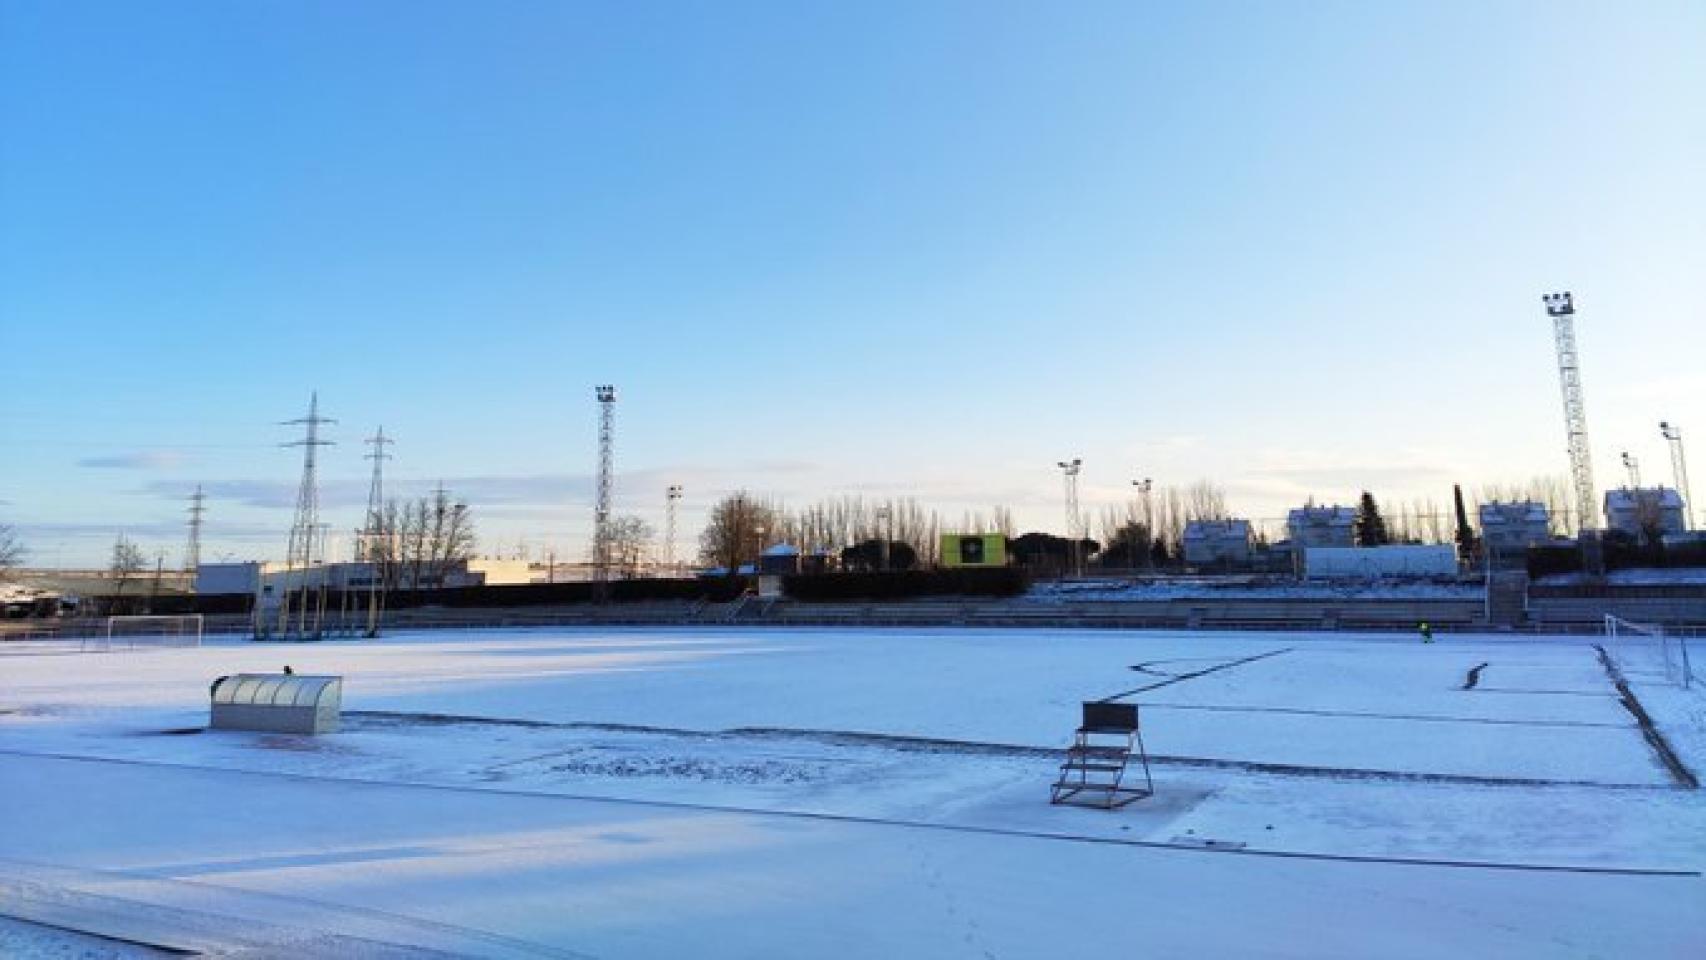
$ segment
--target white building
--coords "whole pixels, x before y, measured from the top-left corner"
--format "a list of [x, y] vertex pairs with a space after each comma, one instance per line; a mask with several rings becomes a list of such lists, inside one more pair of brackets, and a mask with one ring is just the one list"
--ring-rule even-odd
[[1248, 567], [1251, 556], [1251, 523], [1246, 520], [1223, 520], [1219, 521], [1191, 521], [1186, 527], [1182, 537], [1185, 563], [1192, 568], [1218, 568], [1227, 569]]
[[[204, 563], [197, 568], [196, 593], [205, 595], [226, 594], [254, 594], [261, 586], [274, 592], [288, 579], [291, 589], [324, 587], [330, 590], [364, 590], [373, 585], [376, 566], [369, 562], [342, 562], [320, 565], [308, 571], [287, 572], [282, 563], [250, 561], [237, 563]], [[427, 589], [524, 584], [533, 582], [533, 572], [528, 562], [474, 558], [445, 564], [441, 572], [424, 563], [418, 575], [412, 563], [399, 564], [398, 580], [400, 589]]]
[[1326, 547], [1351, 547], [1355, 545], [1355, 532], [1356, 510], [1350, 506], [1307, 506], [1289, 510], [1287, 521], [1288, 535], [1294, 549]]
[[1552, 539], [1550, 531], [1550, 517], [1544, 504], [1532, 501], [1482, 503], [1478, 509], [1482, 540], [1486, 550], [1493, 555], [1505, 556], [1524, 553], [1528, 547], [1547, 543]]
[[1604, 498], [1604, 512], [1608, 528], [1641, 538], [1647, 530], [1654, 530], [1660, 535], [1684, 533], [1687, 525], [1684, 513], [1684, 502], [1676, 490], [1664, 487], [1642, 488], [1629, 488], [1625, 487], [1606, 491]]

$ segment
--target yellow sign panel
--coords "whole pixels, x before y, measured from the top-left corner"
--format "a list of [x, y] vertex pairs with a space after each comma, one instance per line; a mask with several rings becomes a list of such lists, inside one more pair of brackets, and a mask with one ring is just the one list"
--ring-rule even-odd
[[940, 544], [943, 565], [949, 568], [972, 567], [1001, 567], [1007, 565], [1006, 538], [1002, 533], [988, 534], [942, 534]]

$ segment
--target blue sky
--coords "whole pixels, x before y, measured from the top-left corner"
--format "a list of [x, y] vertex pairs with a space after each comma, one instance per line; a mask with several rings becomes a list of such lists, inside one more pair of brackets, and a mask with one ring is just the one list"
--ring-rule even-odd
[[619, 385], [619, 507], [659, 520], [666, 485], [685, 483], [684, 540], [709, 501], [740, 486], [802, 504], [841, 493], [914, 495], [950, 516], [1005, 503], [1029, 526], [1060, 527], [1058, 458], [1083, 456], [1086, 505], [1121, 497], [1131, 477], [1223, 483], [1237, 513], [1270, 518], [1301, 499], [1449, 497], [1452, 481], [1478, 486], [1567, 469], [1545, 291], [1574, 289], [1598, 479], [1616, 481], [1618, 450], [1635, 451], [1651, 480], [1670, 476], [1656, 421], [1668, 417], [1706, 448], [1706, 8], [1696, 3], [1139, 4], [849, 3], [6, 3], [0, 6], [0, 327], [12, 358], [0, 386], [0, 520], [19, 526], [39, 562], [98, 563], [120, 530], [175, 558], [183, 538], [183, 497], [198, 482], [211, 491], [207, 556], [280, 553], [299, 464], [286, 427], [316, 388], [335, 425], [323, 467], [329, 520], [355, 527], [367, 484], [360, 440], [381, 423], [396, 437], [392, 490], [416, 496], [439, 481], [471, 498], [488, 547], [585, 549], [595, 451], [594, 383]]

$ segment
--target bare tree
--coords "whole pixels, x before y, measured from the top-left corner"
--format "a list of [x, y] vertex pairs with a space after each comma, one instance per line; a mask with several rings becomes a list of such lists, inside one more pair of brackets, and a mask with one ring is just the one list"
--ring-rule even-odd
[[612, 564], [620, 576], [627, 579], [634, 579], [641, 575], [645, 562], [648, 548], [655, 535], [653, 527], [637, 515], [620, 515], [609, 520], [609, 533]]
[[112, 597], [111, 610], [118, 610], [122, 605], [122, 596], [126, 585], [148, 569], [148, 562], [141, 549], [121, 533], [116, 539], [112, 551], [109, 567], [109, 576], [115, 587]]
[[0, 524], [0, 580], [6, 579], [14, 569], [20, 565], [27, 551], [18, 537], [14, 528], [8, 524]]
[[385, 589], [394, 589], [398, 587], [404, 552], [403, 521], [405, 509], [393, 498], [387, 501], [381, 508], [377, 516], [369, 520], [377, 529], [364, 532], [362, 555], [359, 559], [372, 563], [374, 567], [374, 576]]
[[1228, 519], [1228, 514], [1224, 489], [1208, 480], [1204, 479], [1192, 483], [1185, 491], [1186, 510], [1185, 521], [1218, 521]]
[[[1470, 497], [1475, 501], [1469, 511], [1472, 518], [1477, 516], [1479, 504], [1495, 502], [1535, 502], [1545, 505], [1548, 517], [1549, 532], [1556, 536], [1572, 536], [1583, 526], [1583, 518], [1576, 515], [1571, 485], [1562, 475], [1541, 475], [1524, 482], [1491, 483], [1482, 486]], [[1596, 519], [1590, 516], [1586, 521], [1590, 526]]]
[[779, 531], [783, 519], [775, 506], [742, 490], [726, 496], [712, 507], [700, 540], [700, 553], [702, 561], [715, 566], [720, 566], [732, 573], [745, 563], [754, 562], [764, 548], [764, 538]]
[[452, 500], [447, 491], [439, 486], [429, 499], [423, 501], [428, 518], [427, 550], [430, 575], [441, 585], [453, 564], [473, 558], [476, 541], [470, 509], [467, 504]]

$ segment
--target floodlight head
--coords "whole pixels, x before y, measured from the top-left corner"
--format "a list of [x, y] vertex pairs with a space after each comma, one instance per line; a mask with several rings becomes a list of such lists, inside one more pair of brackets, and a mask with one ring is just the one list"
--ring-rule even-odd
[[679, 499], [683, 493], [683, 487], [680, 485], [672, 485], [668, 487], [667, 495], [670, 499]]
[[595, 389], [597, 400], [602, 403], [610, 403], [615, 402], [616, 398], [615, 389], [614, 385], [599, 385]]
[[1572, 292], [1566, 292], [1543, 295], [1543, 301], [1550, 316], [1555, 317], [1567, 316], [1574, 314]]
[[1666, 421], [1661, 421], [1659, 425], [1663, 438], [1672, 441], [1680, 439], [1680, 430]]

